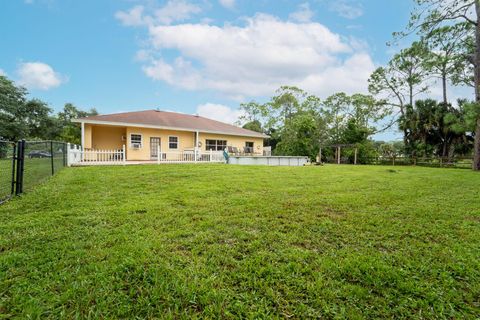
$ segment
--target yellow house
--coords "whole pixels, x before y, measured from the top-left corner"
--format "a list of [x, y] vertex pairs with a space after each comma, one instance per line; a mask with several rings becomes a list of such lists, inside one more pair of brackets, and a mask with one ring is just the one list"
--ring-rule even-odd
[[267, 135], [196, 115], [192, 115], [155, 110], [148, 110], [144, 111], [131, 112], [92, 116], [73, 120], [81, 124], [82, 132], [82, 150], [113, 151], [121, 150], [124, 155], [126, 161], [144, 161], [174, 159], [182, 160], [200, 157], [202, 154], [207, 155], [222, 153], [225, 148], [236, 153], [258, 155], [263, 155], [264, 140]]

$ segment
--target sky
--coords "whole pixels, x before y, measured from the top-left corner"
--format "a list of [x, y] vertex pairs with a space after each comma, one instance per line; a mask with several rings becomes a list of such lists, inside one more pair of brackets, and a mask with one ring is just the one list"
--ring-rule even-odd
[[[295, 85], [323, 99], [336, 92], [367, 93], [367, 79], [375, 68], [386, 63], [398, 48], [385, 45], [392, 39], [392, 32], [404, 29], [413, 5], [411, 0], [321, 0], [299, 1], [275, 0], [157, 0], [0, 0], [0, 72], [29, 90], [31, 96], [45, 101], [56, 111], [60, 111], [65, 103], [70, 102], [83, 109], [96, 108], [101, 114], [158, 108], [164, 110], [195, 114], [231, 123], [235, 122], [240, 114], [238, 108], [240, 103], [252, 100], [266, 102], [281, 85]], [[387, 140], [400, 138], [399, 132], [390, 131], [376, 137]]]

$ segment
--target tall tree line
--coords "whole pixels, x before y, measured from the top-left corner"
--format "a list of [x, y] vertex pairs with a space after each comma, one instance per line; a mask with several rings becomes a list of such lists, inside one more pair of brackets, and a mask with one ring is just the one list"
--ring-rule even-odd
[[366, 158], [373, 155], [373, 142], [370, 137], [379, 131], [380, 123], [390, 112], [386, 105], [381, 101], [377, 101], [373, 96], [361, 94], [348, 95], [342, 92], [334, 94], [323, 100], [316, 96], [308, 93], [299, 88], [290, 86], [283, 86], [277, 90], [275, 95], [267, 102], [262, 104], [253, 101], [240, 105], [243, 112], [241, 121], [245, 123], [244, 128], [267, 133], [271, 136], [269, 143], [274, 149], [274, 154], [289, 155], [306, 155], [314, 159], [318, 154], [321, 147], [325, 157], [332, 151], [326, 147], [336, 144], [351, 144], [360, 148], [360, 158]]
[[82, 111], [70, 103], [65, 104], [63, 110], [55, 114], [48, 104], [38, 99], [28, 99], [28, 93], [26, 89], [20, 86], [16, 86], [14, 82], [5, 77], [0, 75], [0, 139], [14, 141], [21, 139], [57, 140], [80, 144], [80, 127], [76, 124], [71, 122], [72, 119], [98, 114], [96, 110]]
[[[405, 31], [394, 33], [394, 40], [404, 39], [408, 36], [417, 36], [418, 40], [395, 56], [386, 66], [376, 70], [370, 79], [370, 92], [378, 98], [383, 99], [398, 113], [399, 125], [404, 134], [404, 142], [411, 154], [419, 151], [418, 145], [425, 153], [428, 146], [427, 141], [437, 138], [443, 146], [441, 156], [449, 156], [455, 148], [462, 147], [460, 142], [473, 144], [473, 170], [480, 170], [480, 0], [413, 0], [415, 5]], [[448, 93], [449, 86], [472, 86], [475, 97], [473, 101], [461, 101], [454, 108]], [[442, 90], [442, 100], [439, 104], [432, 101], [417, 101], [416, 97], [421, 93], [425, 93], [432, 84], [432, 79], [438, 79]], [[464, 132], [467, 137], [457, 137]]]

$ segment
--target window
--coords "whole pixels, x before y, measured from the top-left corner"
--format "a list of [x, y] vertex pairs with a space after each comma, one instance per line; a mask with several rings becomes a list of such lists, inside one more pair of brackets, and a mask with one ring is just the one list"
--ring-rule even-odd
[[142, 135], [138, 134], [131, 134], [130, 137], [130, 146], [133, 148], [138, 148], [142, 147]]
[[209, 150], [218, 151], [222, 151], [226, 148], [227, 144], [227, 141], [225, 140], [208, 140], [207, 138], [206, 143], [206, 147], [205, 147], [207, 151]]
[[178, 137], [174, 136], [170, 136], [169, 139], [169, 149], [178, 149]]
[[253, 153], [254, 151], [254, 142], [246, 142], [245, 145], [245, 152], [248, 153]]

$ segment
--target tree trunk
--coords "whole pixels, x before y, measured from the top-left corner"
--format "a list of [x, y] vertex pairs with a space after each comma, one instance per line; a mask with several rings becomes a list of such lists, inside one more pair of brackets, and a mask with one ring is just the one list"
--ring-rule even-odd
[[[475, 31], [475, 45], [476, 43], [474, 62], [474, 72], [475, 92], [476, 102], [480, 104], [480, 22], [480, 5], [480, 1], [475, 1], [475, 6], [477, 19], [477, 23]], [[480, 118], [478, 118], [476, 124], [475, 132], [474, 149], [473, 170], [480, 170]]]
[[444, 73], [442, 76], [442, 81], [443, 97], [443, 101], [446, 106], [448, 102], [447, 97], [447, 76], [445, 72]]
[[443, 144], [442, 157], [444, 157], [449, 158], [449, 146], [451, 143], [450, 139], [448, 139], [448, 135], [445, 135], [443, 140]]
[[409, 87], [409, 102], [410, 106], [414, 107], [413, 106], [413, 87], [411, 84]]

